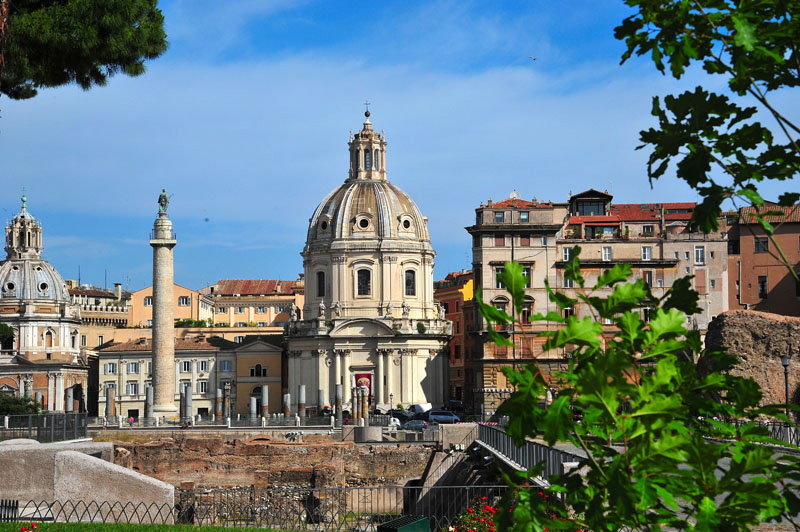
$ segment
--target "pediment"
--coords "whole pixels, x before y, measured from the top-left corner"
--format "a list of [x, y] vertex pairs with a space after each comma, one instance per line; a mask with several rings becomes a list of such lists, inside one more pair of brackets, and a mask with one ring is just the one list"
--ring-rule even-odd
[[351, 336], [372, 337], [391, 337], [395, 336], [394, 330], [383, 322], [377, 320], [366, 318], [355, 318], [357, 319], [348, 320], [334, 327], [328, 335], [332, 337], [347, 337]]
[[244, 354], [251, 352], [256, 352], [260, 353], [269, 352], [280, 353], [282, 352], [282, 348], [261, 340], [255, 340], [236, 348], [235, 351]]

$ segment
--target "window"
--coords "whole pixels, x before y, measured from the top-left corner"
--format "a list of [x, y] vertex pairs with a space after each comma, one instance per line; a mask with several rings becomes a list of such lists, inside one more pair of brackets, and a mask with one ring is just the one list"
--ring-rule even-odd
[[519, 215], [520, 217], [520, 222], [529, 222], [529, 212], [527, 211], [520, 211]]
[[260, 322], [257, 322], [257, 327], [268, 327], [267, 322], [262, 321], [258, 321]]
[[202, 361], [198, 361], [198, 372], [207, 373], [209, 372], [209, 361], [205, 360], [200, 360]]
[[712, 279], [711, 281], [710, 279], [710, 288], [714, 289], [716, 285], [716, 281]]
[[564, 288], [573, 288], [574, 284], [572, 279], [568, 279], [565, 276], [563, 286], [564, 284]]
[[104, 343], [104, 339], [103, 335], [98, 335], [97, 346], [101, 345]]
[[191, 373], [192, 369], [192, 362], [190, 361], [181, 361], [180, 364], [180, 372], [183, 373]]
[[684, 255], [685, 260], [689, 260], [690, 258], [690, 252], [685, 250]]
[[113, 395], [114, 392], [116, 387], [116, 383], [112, 382], [106, 382], [108, 383], [104, 383], [104, 391], [111, 390]]
[[153, 297], [151, 296], [146, 296], [144, 299], [144, 306], [148, 306], [146, 307], [152, 306], [153, 302]]
[[523, 305], [521, 316], [521, 321], [526, 324], [530, 322], [530, 318], [532, 311], [533, 301], [527, 298]]
[[563, 261], [567, 261], [570, 259], [571, 255], [572, 248], [570, 247], [565, 247], [563, 248], [562, 249], [562, 259]]
[[710, 251], [709, 254], [711, 260], [714, 260], [715, 258], [715, 251]]
[[377, 149], [375, 149], [374, 152], [374, 169], [379, 171], [380, 167], [380, 162], [379, 153]]
[[548, 239], [546, 235], [543, 235], [541, 238], [541, 243], [542, 247], [547, 247], [548, 243]]
[[204, 394], [208, 392], [208, 381], [206, 380], [201, 380], [197, 381], [197, 393], [202, 394]]
[[501, 247], [505, 245], [505, 236], [501, 234], [496, 234], [494, 238], [495, 240], [495, 247]]
[[250, 377], [267, 377], [267, 367], [263, 366], [260, 364], [256, 364], [255, 366], [250, 368]]
[[664, 284], [664, 280], [660, 278], [658, 279], [657, 280], [657, 287], [662, 288], [663, 288]]
[[645, 323], [649, 323], [653, 317], [654, 311], [653, 307], [646, 306], [642, 308], [643, 315], [642, 318]]
[[506, 309], [507, 303], [507, 299], [503, 298], [498, 298], [497, 300], [493, 301], [493, 306], [494, 304], [495, 308], [501, 311], [505, 311]]
[[605, 261], [611, 261], [612, 259], [612, 247], [610, 246], [603, 246], [602, 251], [602, 260]]
[[727, 245], [728, 249], [728, 254], [731, 255], [736, 255], [740, 254], [740, 241], [738, 240], [729, 240]]
[[577, 214], [580, 216], [593, 216], [604, 215], [605, 213], [604, 203], [601, 201], [580, 201], [577, 206]]
[[237, 343], [243, 343], [245, 338], [245, 336], [235, 336], [234, 338], [234, 342]]
[[370, 170], [372, 169], [371, 154], [372, 153], [368, 150], [364, 150], [364, 156], [365, 170], [369, 171]]
[[189, 296], [180, 296], [178, 299], [178, 305], [183, 307], [190, 306], [191, 304], [191, 297]]
[[323, 298], [325, 297], [325, 272], [319, 271], [316, 274], [317, 287], [316, 292], [316, 297]]
[[236, 322], [236, 327], [238, 327], [242, 328], [243, 327], [247, 327], [247, 322], [239, 321], [241, 322]]
[[758, 297], [764, 299], [762, 298], [767, 298], [768, 292], [768, 276], [758, 276]]
[[504, 222], [504, 212], [502, 211], [497, 211], [493, 214], [495, 214], [495, 221], [496, 223], [500, 223]]
[[674, 257], [675, 259], [679, 259], [680, 258], [679, 256], [679, 252], [677, 251], [674, 252]]
[[147, 371], [148, 375], [152, 375], [153, 369], [153, 364], [152, 362], [148, 362], [147, 365]]
[[367, 269], [361, 269], [357, 271], [357, 296], [367, 296], [371, 295], [371, 271]]
[[216, 309], [216, 313], [225, 313], [226, 311], [226, 307], [217, 307]]
[[529, 266], [523, 266], [522, 274], [526, 279], [526, 283], [525, 288], [530, 288], [531, 286], [531, 267]]
[[650, 246], [642, 246], [641, 251], [641, 257], [643, 261], [647, 261], [652, 260], [652, 247]]
[[137, 362], [129, 362], [127, 366], [127, 373], [130, 374], [139, 374], [140, 370], [139, 363]]
[[416, 296], [416, 272], [413, 270], [405, 270], [405, 296]]
[[521, 236], [519, 237], [520, 241], [520, 246], [523, 247], [528, 247], [531, 245], [530, 242], [530, 236]]
[[456, 359], [460, 359], [461, 357], [461, 346], [459, 345], [455, 345], [454, 348], [454, 358]]
[[219, 364], [220, 371], [227, 372], [228, 372], [232, 371], [232, 367], [233, 365], [231, 360], [221, 360]]
[[644, 272], [643, 273], [643, 279], [646, 285], [650, 287], [652, 286], [653, 282], [653, 275], [652, 271], [646, 271]]
[[105, 364], [104, 365], [104, 374], [109, 375], [115, 375], [117, 372], [117, 364], [113, 362], [109, 362]]
[[146, 322], [146, 327], [151, 328], [153, 327], [153, 321], [152, 319], [148, 319]]
[[135, 381], [128, 381], [126, 389], [127, 395], [134, 396], [138, 395], [139, 393], [139, 383]]
[[504, 288], [504, 286], [500, 278], [504, 271], [504, 267], [498, 267], [496, 268], [495, 269], [495, 288], [500, 289]]
[[694, 251], [694, 260], [695, 264], [705, 264], [705, 250], [704, 246], [695, 246]]
[[686, 274], [690, 274], [691, 272], [691, 268], [689, 267], [685, 267], [685, 272]]
[[242, 314], [245, 312], [245, 308], [242, 306], [238, 306], [240, 307], [236, 307], [236, 313], [238, 314]]
[[644, 236], [652, 236], [654, 233], [654, 226], [652, 225], [644, 225], [643, 228], [642, 232]]
[[566, 318], [573, 316], [575, 316], [575, 311], [574, 307], [565, 307], [563, 310], [563, 316]]
[[81, 346], [86, 346], [87, 344], [87, 336], [86, 334], [82, 334], [81, 337]]
[[266, 307], [267, 306], [259, 306], [257, 307], [256, 308], [256, 313], [263, 314], [267, 312]]
[[769, 251], [768, 237], [756, 237], [754, 240], [754, 249], [755, 253], [765, 253]]

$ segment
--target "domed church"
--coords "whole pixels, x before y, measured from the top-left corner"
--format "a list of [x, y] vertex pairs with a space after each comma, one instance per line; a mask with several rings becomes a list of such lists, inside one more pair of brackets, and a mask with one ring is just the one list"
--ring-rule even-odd
[[63, 279], [56, 269], [40, 257], [43, 250], [42, 225], [27, 210], [27, 199], [23, 194], [21, 211], [5, 226], [7, 260], [0, 262], [0, 321], [14, 329], [14, 339], [3, 344], [0, 353], [0, 392], [20, 397], [26, 396], [39, 401], [45, 411], [84, 411], [87, 374], [87, 365], [80, 357], [79, 333], [80, 329], [80, 317], [78, 308], [70, 304], [68, 289]]
[[[328, 194], [318, 205], [309, 221], [306, 244], [302, 253], [305, 279], [305, 301], [302, 311], [292, 308], [287, 336], [288, 366], [288, 387], [292, 404], [297, 405], [298, 385], [305, 385], [309, 407], [334, 405], [336, 384], [342, 384], [344, 404], [349, 407], [355, 387], [367, 389], [371, 405], [384, 408], [398, 404], [431, 403], [438, 407], [444, 403], [448, 380], [446, 355], [443, 350], [451, 336], [451, 325], [433, 298], [433, 271], [435, 254], [430, 242], [427, 221], [411, 198], [387, 179], [386, 139], [384, 134], [374, 131], [367, 111], [362, 130], [349, 137], [349, 174], [344, 183]], [[315, 405], [322, 399], [326, 405]]]

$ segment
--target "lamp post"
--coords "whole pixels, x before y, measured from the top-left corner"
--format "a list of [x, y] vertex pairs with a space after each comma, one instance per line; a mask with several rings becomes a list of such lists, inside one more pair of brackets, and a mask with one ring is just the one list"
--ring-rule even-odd
[[789, 370], [790, 357], [791, 355], [789, 350], [785, 355], [781, 356], [781, 363], [784, 369], [785, 397], [786, 413], [787, 419], [789, 415], [789, 384], [788, 380]]

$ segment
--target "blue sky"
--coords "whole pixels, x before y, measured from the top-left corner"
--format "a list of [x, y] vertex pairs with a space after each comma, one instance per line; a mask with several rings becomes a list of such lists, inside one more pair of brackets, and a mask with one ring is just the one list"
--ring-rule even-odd
[[347, 178], [348, 131], [361, 129], [365, 100], [370, 101], [374, 128], [386, 130], [388, 178], [408, 193], [427, 217], [436, 257], [435, 277], [471, 266], [470, 241], [464, 227], [470, 225], [481, 201], [505, 199], [516, 188], [524, 199], [565, 200], [568, 194], [592, 187], [612, 191], [617, 202], [695, 201], [695, 194], [675, 179], [664, 179], [651, 190], [646, 179], [646, 151], [635, 151], [639, 131], [651, 126], [651, 96], [719, 82], [693, 72], [679, 82], [663, 77], [644, 58], [618, 65], [624, 46], [613, 38], [613, 29], [630, 11], [619, 1], [573, 0], [567, 5], [551, 1], [485, 2], [464, 0], [424, 2], [356, 2], [233, 0], [225, 2], [175, 0], [162, 2], [171, 47], [138, 78], [114, 77], [107, 86], [84, 92], [74, 86], [45, 90], [29, 101], [0, 100], [0, 183], [5, 193], [0, 208], [6, 221], [19, 211], [22, 186], [26, 188], [29, 210], [44, 223], [45, 256], [66, 278], [101, 285], [117, 282], [134, 291], [151, 284], [152, 269], [149, 233], [157, 213], [156, 197], [163, 187], [173, 196], [169, 211], [179, 240], [175, 252], [176, 282], [195, 290], [223, 278], [298, 278], [308, 219], [319, 201]]

